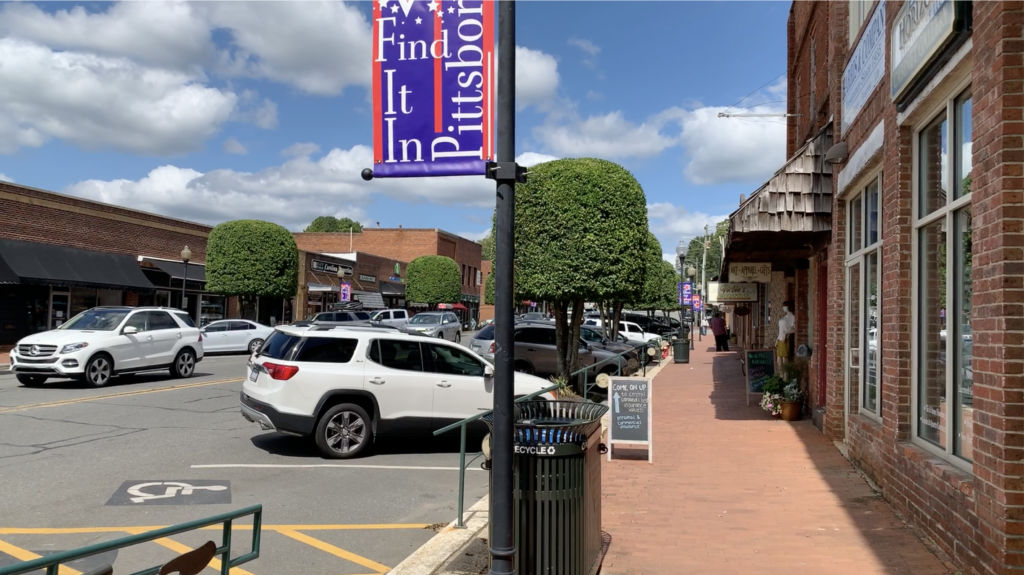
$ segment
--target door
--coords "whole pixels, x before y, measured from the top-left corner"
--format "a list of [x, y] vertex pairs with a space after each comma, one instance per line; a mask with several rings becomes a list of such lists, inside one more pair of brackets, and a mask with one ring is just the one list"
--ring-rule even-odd
[[51, 293], [50, 310], [50, 319], [48, 329], [55, 329], [61, 325], [69, 319], [70, 305], [70, 292], [59, 292], [55, 291]]
[[[130, 315], [117, 337], [117, 341], [108, 348], [114, 359], [114, 366], [116, 370], [130, 370], [137, 369], [146, 364], [146, 356], [151, 353], [150, 349], [153, 336], [148, 332], [147, 321], [149, 312], [141, 311]], [[133, 327], [139, 331], [127, 335], [124, 330], [129, 327]]]
[[204, 337], [203, 344], [204, 352], [218, 352], [225, 351], [228, 345], [229, 333], [229, 321], [221, 321], [211, 323], [202, 329]]
[[428, 429], [432, 421], [432, 408], [434, 388], [434, 378], [424, 372], [423, 359], [419, 343], [414, 341], [381, 339], [371, 343], [368, 363], [364, 377], [364, 387], [376, 397], [382, 420], [387, 430], [391, 432]]
[[146, 365], [153, 366], [170, 365], [180, 346], [183, 331], [167, 311], [148, 311], [148, 333], [150, 337], [149, 349], [146, 358]]
[[493, 405], [493, 377], [484, 378], [485, 366], [477, 357], [458, 345], [447, 345], [443, 343], [424, 344], [428, 352], [426, 356], [426, 366], [433, 381], [433, 410], [434, 418], [433, 427], [438, 428], [491, 409]]

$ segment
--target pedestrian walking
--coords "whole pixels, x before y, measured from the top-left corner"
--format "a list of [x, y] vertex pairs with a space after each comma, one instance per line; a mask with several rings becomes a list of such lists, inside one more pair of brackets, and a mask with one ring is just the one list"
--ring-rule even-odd
[[714, 316], [708, 321], [710, 327], [715, 339], [716, 347], [716, 351], [729, 351], [728, 344], [728, 331], [725, 320], [722, 316], [721, 312], [715, 312]]

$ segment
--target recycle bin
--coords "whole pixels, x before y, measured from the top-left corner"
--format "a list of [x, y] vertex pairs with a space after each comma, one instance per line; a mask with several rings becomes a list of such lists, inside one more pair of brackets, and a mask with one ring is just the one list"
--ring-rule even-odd
[[689, 352], [690, 350], [689, 341], [684, 339], [676, 339], [673, 343], [673, 347], [674, 363], [689, 363]]
[[[515, 403], [514, 415], [513, 494], [513, 513], [516, 573], [520, 575], [585, 575], [593, 572], [601, 557], [601, 482], [600, 453], [604, 452], [604, 445], [600, 443], [600, 421], [609, 406], [588, 401], [532, 400]], [[490, 426], [493, 421], [493, 414], [482, 418]]]

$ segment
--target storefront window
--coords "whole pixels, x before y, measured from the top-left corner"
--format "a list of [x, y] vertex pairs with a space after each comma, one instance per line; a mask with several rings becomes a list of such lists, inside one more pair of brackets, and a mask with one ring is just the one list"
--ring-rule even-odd
[[[972, 460], [973, 394], [971, 307], [972, 285], [972, 223], [970, 210], [972, 125], [970, 120], [971, 96], [966, 94], [950, 102], [948, 108], [918, 135], [917, 235], [916, 265], [917, 271], [916, 400], [916, 437], [938, 450], [968, 461]], [[948, 133], [947, 126], [953, 126], [953, 134]]]
[[850, 236], [847, 257], [847, 327], [850, 367], [847, 375], [851, 401], [856, 401], [850, 407], [851, 411], [859, 410], [880, 415], [879, 403], [881, 382], [880, 361], [881, 323], [880, 277], [881, 273], [880, 248], [880, 200], [881, 176], [877, 176], [848, 202]]

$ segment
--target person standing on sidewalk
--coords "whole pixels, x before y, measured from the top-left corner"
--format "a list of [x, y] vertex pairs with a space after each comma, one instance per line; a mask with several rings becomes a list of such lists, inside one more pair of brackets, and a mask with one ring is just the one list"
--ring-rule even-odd
[[716, 311], [713, 316], [708, 322], [715, 339], [716, 347], [716, 351], [729, 351], [728, 344], [728, 332], [725, 320], [722, 316], [721, 312]]

